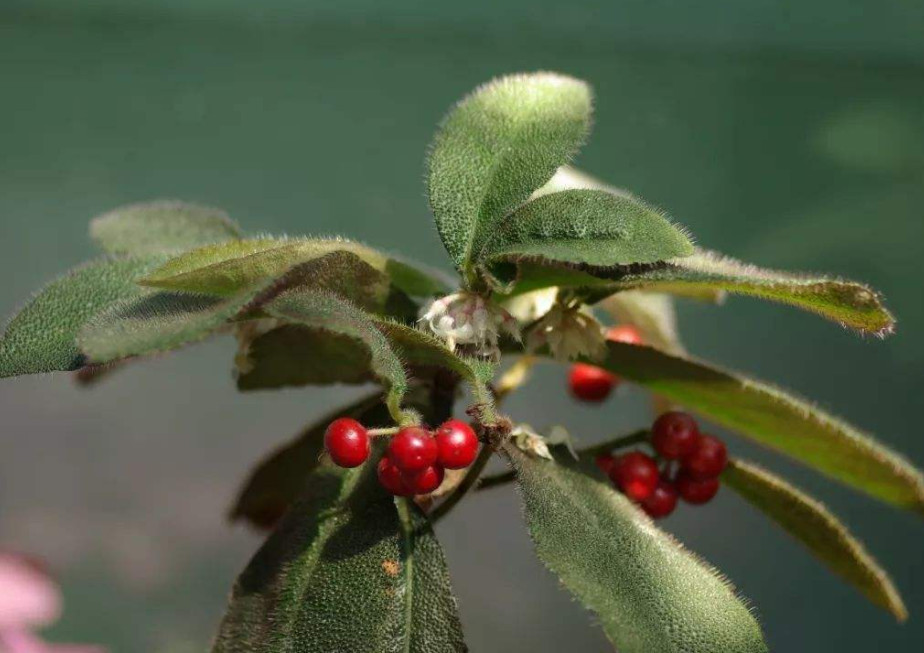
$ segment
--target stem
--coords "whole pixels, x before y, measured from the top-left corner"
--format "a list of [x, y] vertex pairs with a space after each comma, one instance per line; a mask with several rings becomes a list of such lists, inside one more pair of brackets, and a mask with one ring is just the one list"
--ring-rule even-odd
[[493, 446], [484, 443], [478, 456], [474, 462], [469, 468], [464, 478], [454, 492], [430, 514], [431, 522], [435, 523], [449, 512], [468, 492], [476, 483], [478, 479], [494, 452]]
[[392, 427], [372, 429], [367, 429], [367, 434], [371, 437], [383, 436], [392, 435], [398, 432], [401, 428], [396, 426], [397, 427]]
[[[633, 433], [576, 451], [580, 458], [589, 458], [608, 453], [614, 449], [618, 449], [648, 441], [650, 434], [648, 430], [640, 430]], [[504, 485], [515, 480], [515, 473], [511, 470], [482, 478], [475, 489], [480, 491]]]

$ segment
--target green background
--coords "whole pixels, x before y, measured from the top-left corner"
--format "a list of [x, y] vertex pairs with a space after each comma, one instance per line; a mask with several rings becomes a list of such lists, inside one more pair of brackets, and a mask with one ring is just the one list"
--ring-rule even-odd
[[[705, 245], [763, 265], [827, 271], [870, 282], [882, 290], [899, 318], [898, 334], [884, 342], [862, 338], [792, 309], [734, 298], [721, 308], [685, 303], [680, 306], [682, 331], [692, 352], [794, 389], [872, 431], [922, 465], [924, 445], [917, 413], [924, 381], [924, 319], [920, 267], [924, 236], [924, 4], [913, 0], [834, 2], [549, 2], [388, 3], [354, 0], [321, 5], [291, 0], [113, 0], [89, 2], [3, 0], [0, 13], [0, 308], [6, 314], [56, 273], [95, 255], [85, 233], [88, 218], [124, 202], [172, 196], [219, 205], [254, 232], [346, 234], [433, 265], [448, 267], [422, 195], [422, 157], [435, 125], [449, 105], [481, 81], [505, 72], [551, 68], [587, 79], [597, 90], [596, 127], [578, 165], [663, 207]], [[257, 545], [255, 535], [223, 523], [223, 514], [251, 462], [325, 410], [362, 392], [354, 387], [238, 396], [229, 373], [233, 343], [228, 338], [127, 369], [91, 390], [78, 389], [63, 375], [2, 381], [0, 389], [0, 544], [45, 556], [64, 582], [67, 609], [51, 638], [102, 642], [118, 652], [178, 653], [205, 650], [234, 575]], [[924, 643], [924, 531], [918, 518], [879, 505], [728, 435], [730, 448], [786, 473], [840, 513], [893, 573], [913, 616], [900, 627], [814, 563], [804, 551], [728, 491], [707, 507], [681, 509], [663, 525], [727, 574], [756, 607], [772, 648], [779, 651], [919, 651]], [[472, 651], [608, 651], [592, 620], [532, 557], [514, 494], [508, 489], [477, 495], [441, 527]], [[638, 426], [647, 418], [644, 396], [630, 387], [599, 409], [576, 405], [564, 394], [563, 370], [548, 367], [509, 408], [514, 417], [539, 427], [564, 422], [586, 442]]]

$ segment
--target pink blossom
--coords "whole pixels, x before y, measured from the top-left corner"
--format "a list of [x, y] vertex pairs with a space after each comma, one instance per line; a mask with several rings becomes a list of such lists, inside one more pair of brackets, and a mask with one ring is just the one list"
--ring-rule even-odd
[[58, 587], [48, 575], [35, 563], [24, 556], [0, 552], [0, 653], [104, 653], [104, 649], [95, 646], [50, 644], [35, 635], [32, 631], [52, 623], [59, 618], [62, 607], [62, 598]]

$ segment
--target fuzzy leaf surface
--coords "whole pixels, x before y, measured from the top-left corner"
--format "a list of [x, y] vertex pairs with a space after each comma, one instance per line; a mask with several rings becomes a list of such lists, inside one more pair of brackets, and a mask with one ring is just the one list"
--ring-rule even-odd
[[899, 621], [904, 621], [908, 615], [901, 597], [887, 573], [867, 551], [863, 545], [825, 505], [767, 470], [748, 462], [731, 459], [721, 480], [800, 542], [829, 569], [858, 590], [872, 602], [888, 611]]
[[285, 324], [253, 339], [247, 348], [246, 362], [237, 375], [237, 389], [243, 391], [248, 391], [340, 383], [347, 384], [358, 384], [372, 380], [370, 353], [366, 348], [357, 346], [353, 338], [323, 329], [311, 328], [296, 324]]
[[77, 268], [44, 287], [30, 301], [8, 324], [0, 342], [0, 378], [28, 374], [76, 370], [86, 363], [76, 343], [78, 332], [90, 318], [113, 305], [141, 294], [135, 281], [162, 262], [163, 258], [145, 257], [141, 258], [98, 260]]
[[247, 288], [261, 285], [280, 277], [293, 267], [335, 252], [346, 252], [352, 254], [371, 267], [387, 276], [395, 287], [411, 296], [429, 296], [446, 292], [446, 285], [434, 276], [358, 243], [339, 239], [277, 238], [261, 238], [235, 241], [208, 246], [179, 255], [152, 272], [141, 281], [142, 285], [178, 291], [220, 295], [233, 295]]
[[377, 326], [371, 315], [347, 301], [327, 292], [309, 289], [293, 289], [282, 293], [262, 307], [269, 315], [317, 329], [322, 329], [351, 337], [363, 343], [369, 351], [372, 371], [388, 389], [386, 402], [392, 415], [399, 421], [401, 415], [400, 404], [408, 386], [406, 374], [401, 360], [391, 346], [389, 341]]
[[597, 190], [569, 190], [542, 196], [527, 203], [500, 222], [477, 255], [477, 260], [489, 266], [493, 263], [526, 259], [538, 259], [551, 262], [578, 264], [602, 268], [657, 262], [690, 255], [694, 250], [687, 236], [660, 214], [637, 199]]
[[289, 442], [272, 452], [256, 466], [244, 484], [229, 514], [230, 521], [245, 520], [257, 528], [268, 529], [274, 526], [291, 505], [295, 503], [301, 494], [313, 492], [314, 486], [305, 484], [306, 479], [321, 463], [324, 449], [323, 436], [328, 425], [337, 418], [348, 417], [358, 420], [368, 428], [387, 427], [392, 421], [377, 392], [330, 413], [306, 428]]
[[723, 370], [693, 359], [668, 354], [648, 347], [609, 342], [607, 358], [595, 363], [654, 392], [691, 409], [766, 446], [777, 450], [843, 483], [884, 501], [922, 513], [924, 509], [924, 475], [901, 456], [867, 434], [805, 401], [781, 390], [739, 374]]
[[214, 208], [172, 200], [159, 200], [122, 206], [93, 219], [90, 224], [90, 235], [106, 252], [119, 255], [147, 255], [165, 252], [187, 250], [215, 243], [239, 239], [242, 235], [240, 230], [224, 211]]
[[593, 476], [593, 470], [578, 471], [553, 461], [529, 457], [510, 444], [504, 448], [515, 469], [529, 529], [539, 558], [583, 605], [594, 612], [611, 643], [622, 653], [754, 653], [767, 651], [758, 624], [724, 578], [659, 529], [639, 508]]
[[78, 336], [78, 345], [90, 363], [103, 364], [134, 356], [150, 355], [170, 351], [202, 340], [225, 327], [250, 301], [252, 293], [246, 292], [230, 298], [169, 292], [160, 292], [143, 289], [139, 297], [117, 303], [88, 322]]
[[257, 553], [235, 584], [229, 607], [213, 647], [213, 653], [329, 653], [337, 651], [356, 653], [450, 653], [467, 651], [442, 551], [428, 524], [415, 508], [402, 500], [399, 505], [377, 485], [373, 463], [353, 470], [342, 470], [325, 463], [307, 478], [306, 488], [310, 488]]
[[533, 191], [547, 182], [558, 167], [568, 162], [583, 143], [589, 133], [592, 110], [592, 94], [589, 86], [582, 81], [554, 73], [541, 72], [501, 77], [483, 85], [459, 102], [445, 118], [431, 145], [427, 165], [428, 196], [439, 234], [451, 258], [459, 269], [467, 269], [471, 258], [501, 219], [527, 199]]

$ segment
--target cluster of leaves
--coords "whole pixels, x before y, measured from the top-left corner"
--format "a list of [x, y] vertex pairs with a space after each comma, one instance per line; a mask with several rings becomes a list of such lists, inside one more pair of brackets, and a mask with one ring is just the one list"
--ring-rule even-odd
[[[93, 220], [90, 233], [107, 254], [45, 286], [10, 322], [0, 342], [0, 376], [81, 370], [86, 378], [137, 358], [163, 353], [229, 330], [238, 337], [237, 384], [241, 391], [333, 383], [378, 383], [382, 391], [330, 415], [262, 462], [244, 486], [231, 515], [274, 530], [240, 578], [213, 648], [216, 653], [275, 651], [466, 651], [442, 552], [429, 524], [472, 488], [492, 452], [506, 457], [518, 484], [538, 556], [598, 621], [620, 652], [766, 651], [759, 626], [734, 590], [715, 570], [688, 552], [605, 482], [586, 455], [545, 457], [516, 437], [494, 402], [518, 383], [494, 382], [498, 359], [475, 348], [455, 350], [414, 325], [426, 302], [456, 290], [438, 274], [352, 241], [340, 239], [246, 237], [222, 211], [172, 201], [127, 206]], [[428, 158], [427, 190], [438, 231], [461, 279], [461, 290], [502, 305], [551, 290], [582, 306], [597, 305], [640, 328], [651, 347], [608, 342], [603, 360], [587, 360], [651, 391], [665, 403], [681, 405], [852, 487], [896, 506], [924, 512], [924, 477], [909, 463], [864, 432], [777, 388], [687, 356], [676, 335], [670, 296], [715, 301], [726, 293], [745, 294], [800, 307], [863, 333], [888, 334], [894, 321], [874, 291], [859, 283], [759, 269], [695, 247], [687, 233], [643, 201], [588, 177], [568, 165], [590, 131], [592, 96], [586, 83], [554, 73], [502, 77], [474, 91], [451, 111], [435, 136]], [[435, 495], [414, 501], [387, 496], [374, 480], [374, 463], [352, 470], [337, 469], [320, 455], [324, 424], [339, 416], [354, 416], [370, 426], [440, 422], [451, 414], [462, 384], [471, 390], [470, 414], [487, 446], [465, 477], [449, 478]], [[743, 460], [733, 460], [722, 480], [808, 547], [819, 559], [874, 602], [903, 620], [906, 609], [887, 575], [835, 515], [786, 481]], [[504, 356], [522, 355], [519, 344], [504, 341]]]

